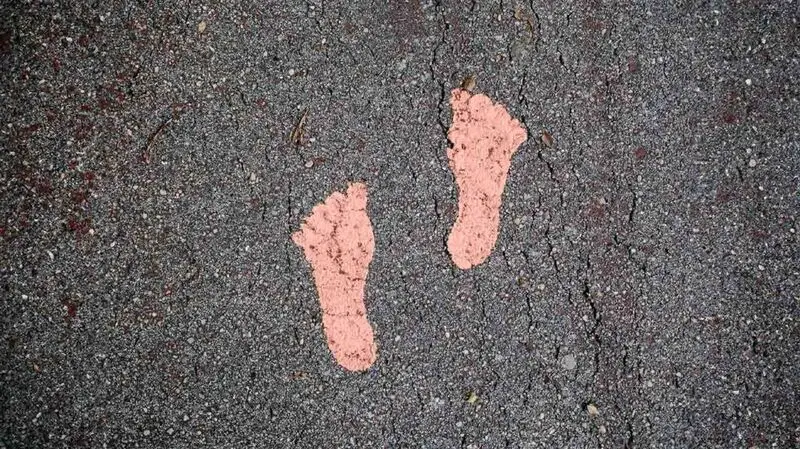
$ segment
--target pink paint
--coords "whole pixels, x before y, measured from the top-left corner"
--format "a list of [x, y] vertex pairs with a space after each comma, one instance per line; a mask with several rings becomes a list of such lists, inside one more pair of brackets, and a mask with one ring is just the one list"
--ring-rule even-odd
[[367, 320], [364, 295], [368, 266], [374, 254], [374, 238], [371, 224], [366, 211], [367, 189], [363, 183], [354, 183], [349, 186], [345, 194], [334, 192], [323, 203], [316, 205], [299, 230], [292, 235], [292, 240], [304, 250], [305, 256], [311, 265], [314, 279], [320, 300], [324, 330], [329, 348], [340, 365], [346, 369], [355, 371], [368, 369], [375, 362], [377, 350], [372, 327]]
[[527, 138], [527, 133], [517, 120], [512, 118], [502, 105], [493, 103], [491, 99], [481, 94], [473, 94], [463, 89], [453, 89], [450, 101], [453, 112], [453, 122], [447, 135], [453, 146], [447, 151], [450, 167], [454, 174], [459, 190], [458, 214], [447, 243], [448, 249], [455, 264], [463, 270], [484, 262], [491, 252], [498, 236], [501, 200], [509, 169], [512, 155]]

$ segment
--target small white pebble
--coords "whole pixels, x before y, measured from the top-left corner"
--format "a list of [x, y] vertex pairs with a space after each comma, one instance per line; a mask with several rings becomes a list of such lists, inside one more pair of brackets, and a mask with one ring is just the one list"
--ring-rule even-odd
[[303, 165], [307, 168], [312, 168], [314, 164], [313, 160], [309, 160]]
[[167, 431], [168, 434], [171, 435], [174, 433], [174, 429], [173, 428], [169, 428]]
[[748, 78], [748, 79], [745, 80], [746, 85], [750, 86], [751, 84], [752, 86], [752, 80]]
[[148, 436], [150, 435], [150, 431], [151, 430], [147, 429], [143, 431], [144, 435], [144, 436]]
[[184, 415], [183, 417], [183, 421], [188, 421], [189, 419], [188, 415]]
[[748, 164], [749, 167], [755, 167], [757, 164], [756, 160], [751, 158]]
[[294, 76], [295, 74], [296, 73], [294, 69], [289, 69], [288, 74], [290, 76]]

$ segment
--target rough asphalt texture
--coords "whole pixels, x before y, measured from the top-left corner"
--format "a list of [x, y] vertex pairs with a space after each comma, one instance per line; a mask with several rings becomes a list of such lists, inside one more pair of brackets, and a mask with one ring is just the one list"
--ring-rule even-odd
[[[0, 134], [2, 352], [0, 366], [0, 439], [3, 447], [298, 447], [514, 447], [791, 447], [798, 444], [800, 363], [798, 213], [800, 202], [798, 5], [787, 1], [517, 2], [225, 2], [109, 1], [97, 2], [4, 1], [0, 22], [2, 127]], [[312, 206], [351, 181], [366, 181], [377, 246], [366, 289], [369, 315], [379, 343], [379, 358], [370, 372], [349, 374], [335, 364], [322, 335], [318, 300], [303, 253], [288, 239]], [[453, 268], [444, 243], [454, 219], [457, 192], [445, 159], [449, 91], [472, 73], [479, 90], [504, 103], [531, 135], [512, 160], [496, 250], [484, 264], [466, 273]], [[290, 145], [289, 134], [307, 108], [305, 145]], [[538, 138], [545, 129], [553, 137], [550, 147]]]

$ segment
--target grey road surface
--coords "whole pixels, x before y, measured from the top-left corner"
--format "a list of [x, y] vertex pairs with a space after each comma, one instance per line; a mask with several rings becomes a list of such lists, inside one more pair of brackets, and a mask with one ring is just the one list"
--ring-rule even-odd
[[[0, 448], [368, 448], [785, 448], [800, 445], [800, 276], [797, 215], [800, 208], [800, 38], [797, 1], [374, 1], [3, 1], [0, 17], [0, 334]], [[379, 346], [378, 360], [368, 372], [350, 373], [337, 366], [325, 344], [310, 267], [289, 237], [315, 204], [353, 180], [366, 182], [377, 247], [367, 282], [367, 308]], [[524, 123], [530, 137], [514, 156], [503, 200], [501, 229], [495, 250], [485, 263], [468, 272], [454, 268], [444, 244], [455, 217], [457, 190], [446, 160], [449, 91], [474, 74], [478, 90], [501, 102]], [[289, 137], [305, 110], [305, 132]]]

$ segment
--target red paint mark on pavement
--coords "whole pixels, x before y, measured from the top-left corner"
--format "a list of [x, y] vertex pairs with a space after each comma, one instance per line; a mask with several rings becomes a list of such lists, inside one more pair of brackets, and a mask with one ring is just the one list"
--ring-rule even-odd
[[637, 73], [639, 70], [639, 64], [638, 59], [634, 56], [629, 56], [627, 64], [629, 73]]
[[374, 238], [371, 224], [366, 211], [367, 189], [363, 183], [350, 184], [345, 194], [334, 192], [322, 203], [314, 207], [299, 231], [292, 235], [292, 240], [304, 250], [305, 256], [311, 266], [321, 306], [323, 325], [328, 345], [336, 360], [345, 369], [356, 371], [368, 369], [375, 362], [377, 350], [372, 327], [367, 320], [364, 296], [368, 266], [374, 254]]
[[20, 128], [19, 135], [22, 140], [28, 139], [35, 133], [40, 129], [41, 125], [38, 123], [33, 124]]
[[83, 220], [73, 218], [69, 218], [67, 222], [67, 228], [79, 236], [87, 235], [90, 231], [92, 222], [90, 218], [83, 219]]
[[66, 299], [62, 299], [62, 304], [65, 308], [66, 312], [65, 320], [68, 320], [76, 318], [78, 309], [78, 305], [73, 301], [65, 298]]
[[493, 103], [490, 98], [482, 94], [474, 94], [462, 89], [454, 89], [450, 100], [453, 113], [453, 122], [447, 135], [453, 146], [448, 151], [449, 165], [454, 174], [459, 190], [458, 214], [447, 243], [453, 261], [460, 269], [467, 269], [483, 262], [489, 255], [494, 247], [498, 235], [501, 200], [513, 154], [527, 138], [527, 133], [517, 120], [512, 118], [502, 105]]
[[723, 115], [723, 119], [724, 123], [729, 124], [738, 123], [739, 119], [735, 114], [731, 113], [728, 112]]

